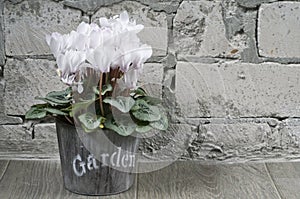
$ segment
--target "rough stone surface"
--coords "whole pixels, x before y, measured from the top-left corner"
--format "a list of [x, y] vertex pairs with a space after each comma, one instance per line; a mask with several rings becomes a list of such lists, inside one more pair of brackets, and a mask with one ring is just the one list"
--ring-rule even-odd
[[[244, 48], [242, 44], [239, 46], [229, 42], [226, 36], [225, 26], [222, 17], [222, 1], [183, 1], [178, 9], [174, 19], [174, 27], [173, 31], [175, 48], [178, 54], [201, 56], [226, 57], [238, 57], [240, 51]], [[241, 39], [236, 39], [241, 41], [234, 42], [238, 44], [243, 43]]]
[[300, 69], [299, 65], [283, 65], [272, 63], [255, 64], [237, 63], [211, 64], [191, 63], [178, 62], [177, 66], [176, 79], [176, 94], [177, 102], [180, 106], [181, 112], [184, 117], [299, 117], [300, 113], [299, 98], [300, 93], [299, 86]]
[[288, 119], [284, 121], [280, 127], [281, 138], [280, 141], [281, 146], [285, 148], [285, 149], [295, 147], [299, 148], [300, 146], [300, 120], [298, 119]]
[[258, 63], [262, 62], [259, 57], [258, 52], [256, 41], [256, 27], [257, 21], [256, 23], [257, 12], [259, 11], [251, 11], [253, 12], [248, 12], [243, 15], [243, 29], [246, 34], [247, 32], [248, 37], [247, 46], [243, 51], [241, 54], [241, 58], [243, 62]]
[[213, 159], [211, 158], [225, 159], [229, 157], [238, 157], [244, 155], [244, 156], [252, 151], [258, 151], [267, 146], [267, 141], [269, 141], [264, 138], [271, 133], [271, 128], [266, 124], [247, 123], [225, 124], [218, 124], [210, 123], [212, 124], [199, 125], [199, 132], [197, 137], [192, 143], [189, 149], [188, 148], [189, 154], [192, 158], [196, 158]]
[[71, 7], [82, 10], [84, 12], [89, 13], [87, 14], [92, 14], [97, 11], [100, 7], [105, 6], [107, 6], [112, 5], [112, 4], [121, 2], [123, 0], [64, 0], [63, 3], [63, 4], [68, 6]]
[[53, 123], [45, 123], [43, 124], [38, 124], [34, 126], [34, 139], [39, 140], [52, 140], [57, 143], [56, 125]]
[[0, 66], [3, 66], [5, 63], [5, 47], [4, 40], [3, 25], [4, 25], [3, 22], [4, 22], [3, 17], [3, 1], [1, 0], [0, 3]]
[[153, 46], [154, 54], [145, 65], [139, 83], [146, 84], [149, 93], [162, 98], [164, 107], [169, 111], [170, 127], [166, 132], [153, 131], [149, 134], [142, 134], [144, 138], [140, 145], [141, 161], [188, 159], [209, 162], [219, 161], [228, 163], [250, 161], [300, 160], [300, 114], [300, 80], [300, 51], [299, 1], [261, 0], [191, 0], [132, 0], [128, 1], [114, 0], [8, 0], [0, 1], [0, 158], [58, 158], [58, 147], [54, 120], [30, 121], [23, 121], [24, 115], [30, 105], [37, 103], [34, 97], [45, 95], [48, 91], [64, 89], [55, 72], [55, 64], [45, 41], [45, 34], [56, 32], [66, 33], [75, 28], [82, 21], [89, 22], [103, 16], [111, 17], [126, 9], [131, 17], [147, 27], [140, 35], [144, 42]]
[[244, 7], [251, 8], [255, 8], [261, 4], [264, 3], [269, 3], [277, 1], [275, 0], [249, 0], [251, 1], [247, 0], [237, 0], [238, 4]]
[[179, 159], [187, 153], [187, 150], [195, 137], [196, 139], [197, 133], [194, 129], [193, 126], [185, 124], [170, 124], [168, 130], [165, 132], [152, 132], [144, 134], [144, 137], [140, 145], [140, 151], [143, 153], [139, 161], [152, 160], [160, 161], [163, 160], [175, 160]]
[[180, 0], [171, 0], [167, 1], [163, 0], [137, 0], [142, 3], [150, 6], [153, 10], [160, 11], [165, 11], [167, 13], [172, 13], [176, 12], [178, 7], [179, 7]]
[[3, 114], [5, 109], [4, 102], [4, 93], [5, 83], [2, 79], [0, 82], [0, 114]]
[[[49, 157], [58, 156], [58, 147], [57, 140], [47, 137], [43, 137], [43, 139], [32, 139], [32, 131], [28, 130], [25, 126], [21, 125], [0, 125], [0, 156], [8, 157], [7, 155], [13, 156], [18, 158], [21, 157], [40, 157], [44, 156]], [[51, 132], [44, 132], [50, 129], [49, 127], [41, 126], [36, 129], [40, 133], [44, 133], [48, 134]]]
[[[78, 9], [79, 9], [88, 14], [93, 14], [100, 8], [104, 6], [110, 6], [117, 3], [122, 2], [122, 0], [64, 0], [63, 3], [68, 6]], [[168, 13], [172, 13], [176, 11], [176, 10], [179, 5], [179, 0], [163, 1], [165, 0], [138, 0], [136, 1], [149, 6], [153, 9], [157, 11], [164, 11]]]
[[119, 14], [123, 11], [126, 10], [133, 19], [136, 19], [137, 23], [143, 24], [145, 28], [139, 34], [139, 36], [143, 42], [152, 46], [153, 50], [153, 56], [165, 56], [167, 51], [168, 31], [166, 14], [162, 12], [156, 12], [152, 10], [148, 7], [136, 2], [126, 1], [121, 3], [115, 4], [110, 7], [101, 7], [92, 17], [92, 22], [97, 22], [100, 17], [111, 17], [115, 15]]
[[6, 54], [11, 56], [20, 55], [41, 55], [50, 54], [50, 50], [45, 41], [45, 35], [53, 32], [66, 33], [76, 28], [81, 19], [81, 12], [68, 8], [64, 8], [62, 4], [51, 1], [43, 0], [39, 0], [37, 1], [24, 1], [18, 4], [13, 4], [7, 1], [5, 3], [4, 13], [5, 29], [5, 40]]
[[300, 2], [275, 2], [277, 3], [265, 4], [261, 5], [259, 10], [258, 25], [258, 40], [259, 54], [264, 57], [283, 58], [292, 58], [299, 57], [300, 51]]
[[60, 82], [59, 78], [56, 73], [55, 63], [52, 61], [33, 59], [27, 59], [22, 61], [14, 59], [8, 59], [6, 65], [5, 64], [4, 77], [6, 82], [5, 97], [5, 109], [6, 114], [17, 115], [23, 115], [28, 110], [30, 106], [39, 101], [33, 99], [37, 96], [44, 96], [49, 92], [55, 90], [60, 90], [64, 89], [64, 85]]
[[23, 122], [22, 118], [18, 117], [7, 116], [5, 115], [0, 115], [0, 125], [11, 124], [21, 124]]
[[151, 96], [162, 97], [162, 91], [163, 71], [163, 66], [162, 64], [152, 63], [146, 63], [144, 66], [143, 72], [140, 77], [139, 84], [143, 86]]
[[232, 161], [233, 159], [238, 162], [243, 161], [258, 161], [270, 159], [277, 159], [292, 158], [298, 158], [300, 151], [298, 140], [297, 130], [299, 130], [299, 120], [293, 125], [288, 122], [284, 122], [272, 127], [268, 124], [273, 122], [269, 119], [263, 120], [260, 119], [256, 120], [225, 120], [219, 119], [215, 120], [213, 119], [205, 124], [199, 124], [199, 129], [197, 137], [192, 142], [190, 146], [187, 150], [188, 154], [186, 158], [203, 160], [207, 161], [211, 160], [224, 161]]

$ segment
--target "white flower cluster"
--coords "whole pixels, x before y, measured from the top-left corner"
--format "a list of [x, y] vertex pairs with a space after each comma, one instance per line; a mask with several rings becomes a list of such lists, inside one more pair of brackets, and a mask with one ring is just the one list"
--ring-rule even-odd
[[141, 71], [144, 63], [152, 54], [152, 47], [141, 42], [137, 35], [144, 27], [143, 25], [137, 25], [135, 21], [130, 20], [126, 10], [124, 12], [109, 19], [105, 18], [99, 18], [100, 26], [94, 23], [88, 24], [83, 22], [78, 26], [76, 31], [72, 31], [68, 34], [62, 35], [56, 32], [46, 36], [46, 40], [57, 62], [59, 73], [63, 82], [70, 85], [74, 82], [75, 76], [82, 66], [88, 64], [92, 68], [99, 72], [106, 73], [110, 72], [110, 70], [119, 67], [124, 74], [124, 79], [127, 86], [133, 89], [136, 85], [138, 76]]

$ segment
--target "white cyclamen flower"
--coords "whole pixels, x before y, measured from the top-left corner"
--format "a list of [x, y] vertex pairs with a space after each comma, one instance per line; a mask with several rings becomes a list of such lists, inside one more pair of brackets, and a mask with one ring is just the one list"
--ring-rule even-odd
[[63, 54], [58, 55], [57, 60], [58, 69], [61, 73], [61, 78], [64, 83], [71, 85], [75, 77], [77, 72], [78, 72], [79, 68], [80, 65], [85, 62], [86, 57], [85, 52], [79, 51], [70, 50]]
[[125, 85], [127, 88], [134, 89], [136, 88], [139, 75], [141, 73], [141, 69], [131, 69], [125, 73], [124, 76]]
[[125, 11], [118, 15], [117, 15], [109, 19], [103, 17], [99, 19], [100, 25], [102, 27], [104, 27], [109, 28], [113, 30], [115, 34], [119, 34], [123, 32], [130, 31], [132, 31], [136, 33], [140, 32], [144, 27], [144, 26], [140, 24], [136, 25], [136, 21], [134, 20], [130, 20], [127, 12]]
[[56, 32], [55, 32], [50, 35], [46, 35], [46, 41], [49, 46], [51, 51], [55, 58], [57, 58], [57, 57], [60, 53], [64, 53], [69, 46], [70, 46], [69, 35], [62, 35]]
[[109, 19], [105, 18], [100, 18], [100, 23], [101, 27], [94, 23], [89, 24], [84, 22], [80, 23], [76, 30], [64, 35], [58, 33], [54, 33], [46, 36], [46, 40], [57, 62], [58, 67], [61, 74], [62, 81], [68, 84], [72, 84], [83, 63], [89, 63], [94, 70], [104, 73], [108, 73], [112, 67], [112, 69], [119, 67], [124, 74], [125, 83], [130, 87], [135, 87], [140, 72], [145, 61], [151, 57], [152, 53], [152, 48], [149, 46], [142, 43], [141, 42], [137, 35], [144, 27], [143, 25], [137, 25], [135, 20], [130, 20], [127, 12], [126, 11]]

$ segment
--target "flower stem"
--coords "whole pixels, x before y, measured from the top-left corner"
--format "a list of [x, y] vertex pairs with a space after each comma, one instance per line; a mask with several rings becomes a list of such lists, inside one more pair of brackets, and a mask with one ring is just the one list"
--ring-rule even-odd
[[103, 77], [103, 73], [100, 73], [99, 89], [99, 101], [100, 107], [101, 115], [104, 116], [104, 112], [102, 98], [102, 93], [101, 95], [102, 89]]
[[73, 125], [73, 123], [69, 117], [67, 116], [65, 116], [66, 120], [71, 124]]

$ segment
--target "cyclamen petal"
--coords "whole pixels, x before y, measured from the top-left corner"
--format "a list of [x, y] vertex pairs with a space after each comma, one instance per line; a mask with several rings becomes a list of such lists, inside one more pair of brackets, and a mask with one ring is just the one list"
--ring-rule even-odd
[[94, 58], [96, 65], [97, 69], [104, 73], [106, 73], [110, 71], [110, 67], [112, 58], [114, 55], [113, 50], [113, 46], [111, 45], [105, 45], [97, 48], [94, 52]]
[[76, 76], [75, 75], [71, 75], [69, 76], [65, 76], [61, 77], [61, 81], [66, 84], [68, 85], [72, 85], [74, 81]]
[[84, 22], [81, 22], [77, 28], [77, 32], [81, 34], [89, 34], [90, 30], [90, 25]]
[[123, 11], [120, 15], [120, 20], [124, 23], [128, 23], [129, 21], [129, 17], [127, 11]]
[[94, 56], [94, 49], [88, 49], [86, 52], [86, 59], [92, 66], [96, 66], [96, 62]]
[[101, 26], [104, 27], [109, 27], [110, 25], [107, 18], [103, 17], [102, 16], [99, 20]]
[[134, 60], [133, 67], [137, 69], [141, 67], [144, 62], [152, 56], [152, 50], [151, 46], [147, 45], [143, 45], [140, 48], [136, 49], [136, 50], [134, 54]]
[[79, 66], [86, 60], [86, 56], [85, 52], [75, 51], [71, 51], [71, 71], [72, 73], [76, 73], [79, 69]]
[[64, 76], [69, 73], [70, 73], [70, 62], [68, 62], [67, 55], [61, 54], [59, 54], [57, 58], [57, 63], [58, 67], [61, 72], [62, 76]]
[[81, 51], [86, 49], [89, 41], [87, 36], [79, 33], [75, 33], [77, 34], [74, 34], [72, 39], [73, 39], [72, 43], [73, 43], [72, 47], [73, 49]]
[[102, 31], [98, 31], [94, 30], [96, 31], [92, 31], [89, 38], [89, 48], [95, 49], [96, 48], [101, 45], [102, 45], [103, 41], [103, 36]]
[[46, 39], [51, 51], [55, 58], [56, 58], [61, 51], [62, 50], [61, 47], [63, 43], [63, 40], [62, 35], [56, 32], [55, 32], [50, 35], [52, 36], [46, 36]]
[[131, 88], [129, 89], [133, 89], [136, 88], [138, 79], [138, 75], [139, 75], [137, 70], [132, 69], [130, 70], [124, 74], [124, 79], [126, 87]]
[[67, 77], [72, 76], [79, 71], [79, 66], [85, 61], [86, 57], [85, 53], [84, 52], [69, 50], [71, 51], [68, 51], [64, 54], [60, 54], [57, 59], [57, 61], [58, 67], [61, 72], [61, 77], [64, 82], [68, 82], [69, 85], [70, 83], [69, 81], [73, 78], [69, 78]]
[[47, 34], [46, 37], [46, 42], [48, 45], [49, 47], [50, 45], [51, 37], [52, 36]]

